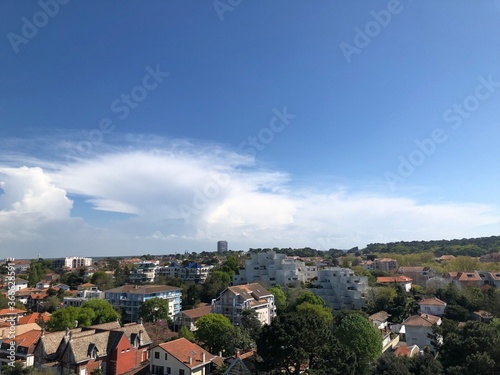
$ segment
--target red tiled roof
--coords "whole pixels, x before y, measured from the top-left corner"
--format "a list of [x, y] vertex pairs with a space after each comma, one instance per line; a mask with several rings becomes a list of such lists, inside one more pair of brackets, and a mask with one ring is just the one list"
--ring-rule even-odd
[[435, 297], [431, 297], [433, 298], [427, 298], [417, 303], [420, 305], [431, 305], [442, 306], [446, 306], [446, 302], [443, 301]]
[[391, 283], [398, 282], [403, 283], [410, 282], [414, 281], [410, 278], [405, 276], [397, 276], [393, 277], [377, 277], [377, 283]]
[[50, 318], [51, 314], [50, 314], [46, 312], [44, 313], [34, 313], [20, 318], [18, 324], [20, 325], [32, 323], [36, 323], [40, 316], [46, 323]]
[[434, 324], [436, 324], [440, 321], [440, 317], [428, 314], [420, 314], [422, 315], [417, 315], [411, 316], [402, 323], [403, 325], [416, 326], [426, 327], [430, 327]]
[[[206, 363], [210, 362], [214, 355], [213, 355], [197, 345], [184, 338], [180, 338], [175, 340], [161, 344], [159, 346], [174, 357], [181, 362], [186, 366], [191, 369]], [[206, 354], [205, 355], [205, 362], [202, 362], [202, 353]], [[190, 356], [192, 359], [190, 364], [189, 361]]]
[[27, 312], [25, 310], [17, 309], [13, 309], [7, 308], [5, 309], [1, 309], [0, 312], [0, 316], [9, 315], [11, 315], [25, 313]]
[[394, 351], [394, 355], [397, 356], [402, 356], [411, 357], [412, 352], [416, 347], [416, 345], [412, 346], [401, 345]]

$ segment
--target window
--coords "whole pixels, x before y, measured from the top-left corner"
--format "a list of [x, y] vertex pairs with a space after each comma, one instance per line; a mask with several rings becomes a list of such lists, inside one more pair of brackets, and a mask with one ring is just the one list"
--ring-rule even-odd
[[183, 369], [179, 369], [179, 375], [185, 375], [185, 371]]
[[168, 358], [168, 356], [166, 352], [164, 355], [164, 359], [167, 360]]
[[159, 352], [155, 352], [155, 359], [159, 359], [160, 357], [160, 353]]
[[171, 373], [171, 367], [167, 367], [166, 370], [167, 375], [170, 375]]

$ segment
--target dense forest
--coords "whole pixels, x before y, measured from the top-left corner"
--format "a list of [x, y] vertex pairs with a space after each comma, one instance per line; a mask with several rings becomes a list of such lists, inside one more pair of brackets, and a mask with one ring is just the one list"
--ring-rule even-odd
[[409, 254], [427, 252], [433, 252], [436, 256], [447, 255], [476, 257], [495, 252], [500, 252], [500, 236], [478, 237], [477, 238], [445, 240], [417, 241], [402, 241], [386, 243], [374, 243], [368, 244], [366, 248], [360, 249], [357, 247], [350, 249], [330, 249], [326, 251], [314, 249], [309, 247], [301, 248], [253, 248], [249, 249], [249, 253], [257, 253], [272, 250], [278, 253], [283, 253], [289, 256], [312, 257], [336, 257], [346, 253], [359, 255], [360, 254], [384, 253]]

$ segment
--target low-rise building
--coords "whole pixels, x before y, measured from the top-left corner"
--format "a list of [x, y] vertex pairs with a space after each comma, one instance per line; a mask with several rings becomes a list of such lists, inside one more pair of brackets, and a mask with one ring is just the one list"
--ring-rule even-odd
[[398, 271], [399, 273], [412, 279], [414, 284], [421, 285], [419, 286], [425, 287], [428, 280], [431, 278], [436, 276], [436, 271], [429, 267], [400, 267]]
[[227, 287], [218, 297], [212, 301], [212, 312], [224, 315], [230, 320], [233, 325], [239, 324], [242, 311], [246, 309], [251, 309], [256, 311], [258, 318], [262, 324], [270, 324], [272, 319], [276, 314], [276, 308], [274, 302], [274, 296], [268, 290], [258, 283]]
[[428, 314], [438, 316], [443, 316], [447, 303], [435, 297], [431, 297], [433, 298], [428, 298], [420, 301], [418, 302], [420, 309], [420, 313], [423, 314]]
[[162, 375], [166, 374], [179, 375], [208, 375], [212, 374], [214, 366], [212, 361], [216, 356], [184, 338], [180, 338], [175, 340], [161, 344], [151, 349], [150, 360], [150, 374], [155, 374]]
[[377, 277], [377, 281], [376, 279], [377, 284], [384, 285], [396, 285], [400, 286], [407, 292], [411, 291], [412, 283], [412, 279], [408, 277], [404, 276], [391, 276], [387, 277]]
[[205, 282], [206, 279], [214, 266], [197, 263], [190, 263], [184, 266], [174, 262], [167, 266], [162, 267], [157, 271], [158, 275], [162, 276], [179, 278], [187, 282], [201, 283]]
[[402, 327], [400, 332], [403, 337], [401, 341], [405, 341], [409, 345], [416, 345], [423, 350], [427, 346], [433, 353], [436, 349], [433, 344], [433, 341], [442, 342], [442, 338], [438, 337], [433, 338], [433, 325], [440, 325], [442, 321], [440, 317], [428, 314], [422, 314], [420, 315], [415, 315], [411, 316], [402, 323]]
[[203, 316], [210, 314], [212, 311], [212, 307], [209, 303], [205, 306], [200, 307], [192, 309], [183, 310], [177, 314], [174, 319], [174, 324], [177, 331], [180, 327], [185, 326], [191, 331], [196, 331], [196, 321]]
[[[82, 286], [79, 286], [75, 296], [69, 296], [63, 297], [63, 306], [66, 307], [70, 306], [79, 307], [88, 300], [93, 299], [103, 299], [105, 294], [103, 291], [98, 290], [97, 286], [86, 288], [82, 288]], [[94, 284], [89, 284], [92, 285]]]
[[92, 258], [88, 257], [74, 256], [70, 257], [65, 257], [53, 260], [53, 267], [56, 269], [73, 269], [83, 267], [87, 267], [92, 265]]
[[384, 352], [389, 349], [395, 347], [395, 345], [399, 343], [399, 336], [392, 332], [389, 326], [388, 319], [391, 315], [384, 311], [380, 311], [377, 313], [373, 314], [368, 317], [368, 319], [380, 332], [382, 336], [382, 351]]
[[[34, 348], [39, 339], [41, 334], [41, 330], [31, 330], [21, 334], [16, 334], [13, 340], [15, 343], [15, 362], [21, 364], [25, 368], [34, 366]], [[2, 341], [0, 348], [0, 368], [13, 360], [10, 357], [13, 347], [11, 345], [12, 339]]]
[[141, 262], [134, 267], [131, 272], [129, 278], [129, 282], [133, 284], [141, 284], [154, 283], [156, 280], [157, 272], [159, 268], [155, 263], [149, 262]]
[[396, 273], [399, 266], [397, 260], [390, 258], [383, 258], [379, 259], [377, 257], [374, 261], [374, 269], [376, 269], [392, 273]]
[[484, 282], [477, 271], [469, 271], [467, 272], [450, 272], [446, 274], [446, 277], [451, 280], [451, 282], [460, 288], [479, 287], [484, 284]]

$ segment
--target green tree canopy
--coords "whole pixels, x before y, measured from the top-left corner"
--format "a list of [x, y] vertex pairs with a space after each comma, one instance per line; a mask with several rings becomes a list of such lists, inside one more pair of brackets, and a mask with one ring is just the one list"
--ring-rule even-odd
[[139, 316], [146, 322], [154, 322], [158, 320], [171, 320], [169, 313], [169, 306], [167, 300], [155, 297], [147, 300], [141, 306], [139, 310]]
[[335, 324], [334, 333], [341, 343], [343, 344], [355, 353], [360, 367], [364, 370], [371, 363], [381, 354], [382, 348], [382, 336], [376, 327], [364, 316], [360, 312], [349, 311], [340, 314], [335, 317]]
[[280, 285], [276, 285], [267, 289], [272, 295], [273, 293], [275, 305], [277, 309], [277, 312], [280, 313], [286, 309], [287, 299], [286, 301], [286, 296]]
[[211, 353], [216, 354], [220, 352], [229, 351], [230, 349], [226, 341], [229, 336], [234, 332], [234, 328], [231, 324], [228, 318], [221, 314], [212, 313], [201, 317], [197, 320], [196, 325], [197, 329], [194, 333], [196, 339], [205, 349]]
[[88, 326], [92, 325], [92, 322], [95, 317], [95, 313], [90, 309], [84, 309], [77, 307], [70, 306], [68, 307], [62, 308], [56, 311], [51, 315], [51, 319], [47, 323], [47, 329], [52, 332], [65, 330], [66, 328], [70, 328], [70, 329], [83, 326]]
[[121, 318], [120, 313], [114, 309], [112, 305], [106, 300], [102, 299], [90, 299], [83, 304], [81, 308], [90, 310], [94, 313], [94, 317], [92, 320], [92, 325], [105, 323], [115, 321]]

